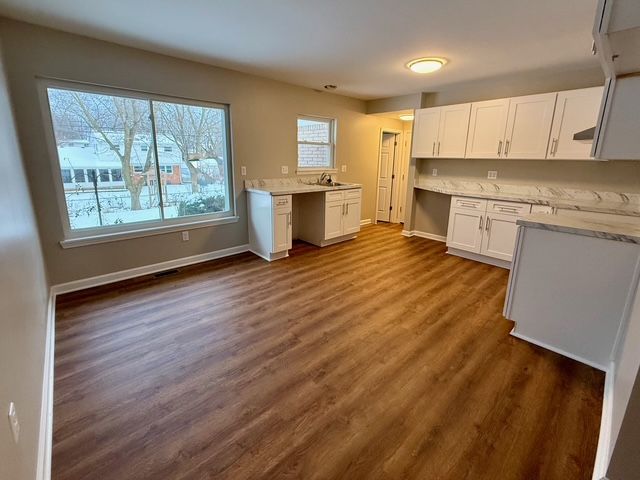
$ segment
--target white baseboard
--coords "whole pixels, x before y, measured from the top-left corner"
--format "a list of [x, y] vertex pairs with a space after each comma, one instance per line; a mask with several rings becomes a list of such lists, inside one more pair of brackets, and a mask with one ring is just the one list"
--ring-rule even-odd
[[611, 454], [610, 450], [613, 410], [615, 369], [615, 365], [612, 361], [605, 374], [605, 385], [603, 399], [602, 412], [597, 449], [592, 480], [599, 480], [606, 479], [607, 471]]
[[360, 225], [363, 226], [372, 224], [372, 219], [368, 218], [370, 219], [364, 219], [360, 221]]
[[437, 241], [442, 242], [446, 242], [446, 236], [443, 236], [421, 231], [415, 230], [403, 230], [402, 233], [403, 236], [410, 237], [416, 236], [416, 237], [428, 239]]
[[43, 375], [43, 380], [41, 402], [41, 408], [38, 445], [37, 468], [36, 480], [51, 480], [51, 474], [52, 442], [53, 428], [53, 392], [54, 368], [55, 324], [55, 316], [56, 294], [50, 288], [46, 318]]
[[608, 370], [608, 368], [604, 366], [576, 355], [570, 353], [563, 350], [540, 341], [519, 333], [515, 331], [515, 326], [510, 333], [510, 335], [536, 345], [544, 348], [582, 363], [602, 371], [606, 373]]
[[65, 283], [59, 284], [52, 286], [52, 292], [56, 295], [62, 294], [116, 282], [171, 269], [199, 263], [233, 255], [249, 251], [249, 245], [245, 244], [238, 246], [219, 250], [212, 252], [177, 259], [120, 271]]

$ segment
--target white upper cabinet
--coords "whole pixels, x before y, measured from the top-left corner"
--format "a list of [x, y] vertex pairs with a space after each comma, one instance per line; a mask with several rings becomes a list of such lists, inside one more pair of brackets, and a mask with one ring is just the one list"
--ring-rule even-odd
[[436, 156], [448, 158], [462, 158], [465, 154], [470, 114], [471, 103], [441, 107], [438, 135], [436, 150]]
[[509, 110], [503, 157], [518, 159], [544, 159], [546, 156], [557, 93], [534, 95], [511, 98], [509, 102]]
[[472, 103], [471, 108], [470, 119], [466, 150], [466, 158], [501, 158], [505, 134], [509, 105], [509, 99], [501, 99]]
[[415, 111], [414, 118], [414, 125], [412, 145], [412, 157], [417, 158], [427, 158], [436, 156], [436, 146], [438, 139], [438, 133], [440, 122], [440, 115], [441, 107], [434, 107], [436, 108], [419, 109]]
[[574, 140], [575, 134], [586, 130], [595, 127], [603, 93], [603, 86], [583, 89], [559, 92], [551, 131], [551, 140], [549, 144], [547, 158], [554, 159], [591, 159], [592, 140]]

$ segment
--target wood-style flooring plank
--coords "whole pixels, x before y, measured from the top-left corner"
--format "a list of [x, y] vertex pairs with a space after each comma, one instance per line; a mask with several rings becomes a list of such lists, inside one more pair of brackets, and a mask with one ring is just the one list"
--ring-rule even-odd
[[248, 253], [180, 269], [179, 274], [158, 278], [150, 276], [59, 297], [57, 305], [54, 400], [53, 480], [119, 479], [543, 479], [590, 479], [593, 466], [602, 404], [603, 373], [508, 335], [513, 325], [501, 316], [508, 271], [448, 255], [444, 244], [424, 239], [403, 237], [394, 225], [365, 227], [356, 240], [320, 249], [304, 243], [296, 244], [289, 258], [268, 263]]

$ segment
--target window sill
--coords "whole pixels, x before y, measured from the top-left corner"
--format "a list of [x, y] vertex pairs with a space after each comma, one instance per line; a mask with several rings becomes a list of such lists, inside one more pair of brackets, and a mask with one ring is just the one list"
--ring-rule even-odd
[[131, 239], [163, 234], [212, 226], [234, 223], [239, 221], [239, 216], [233, 216], [229, 217], [219, 218], [199, 221], [149, 227], [140, 229], [78, 237], [70, 238], [60, 241], [60, 245], [65, 249]]
[[336, 168], [299, 168], [295, 171], [297, 175], [309, 175], [320, 174], [324, 173], [333, 174], [338, 173], [338, 169]]

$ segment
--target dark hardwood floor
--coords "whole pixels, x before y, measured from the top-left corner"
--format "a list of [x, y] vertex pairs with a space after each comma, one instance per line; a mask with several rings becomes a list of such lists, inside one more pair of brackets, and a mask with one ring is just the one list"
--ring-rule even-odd
[[54, 412], [53, 480], [208, 479], [417, 479], [566, 480], [591, 478], [598, 435], [604, 377], [599, 371], [509, 336], [512, 324], [501, 316], [508, 271], [445, 254], [445, 244], [423, 239], [402, 237], [395, 226], [366, 227], [355, 241], [321, 249], [305, 244], [298, 244], [289, 259], [268, 263], [248, 253], [183, 269], [177, 274], [160, 278], [145, 278], [59, 297], [57, 307]]

